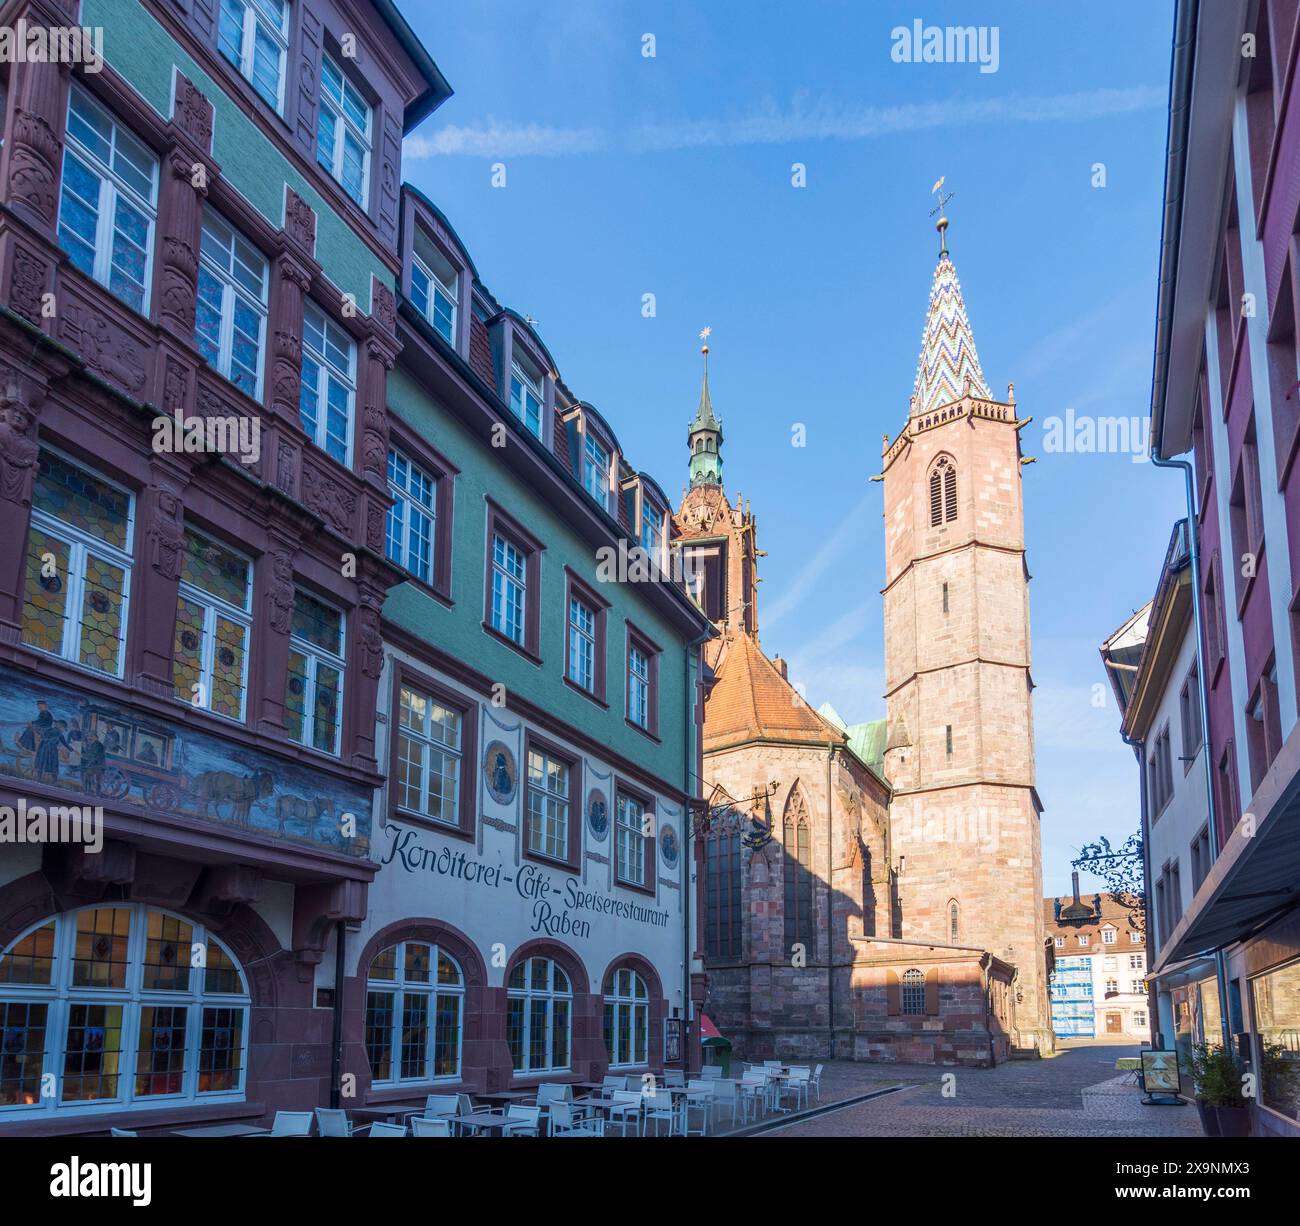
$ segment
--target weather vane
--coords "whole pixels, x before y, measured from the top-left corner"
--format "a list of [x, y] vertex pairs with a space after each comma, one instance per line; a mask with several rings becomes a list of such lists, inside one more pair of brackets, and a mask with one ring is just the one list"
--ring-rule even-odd
[[706, 354], [709, 352], [708, 339], [713, 329], [709, 326], [705, 326], [699, 333], [699, 337], [704, 343], [702, 346], [702, 352]]
[[946, 244], [946, 230], [949, 223], [945, 213], [946, 204], [954, 197], [955, 193], [943, 193], [946, 176], [941, 176], [932, 187], [931, 192], [938, 195], [938, 205], [928, 214], [932, 217], [939, 213], [939, 219], [935, 226], [941, 237], [941, 256], [948, 254]]

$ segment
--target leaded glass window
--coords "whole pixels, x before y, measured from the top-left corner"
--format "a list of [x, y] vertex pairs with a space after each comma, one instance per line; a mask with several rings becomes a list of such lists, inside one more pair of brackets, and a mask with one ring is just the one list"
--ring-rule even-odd
[[517, 963], [509, 975], [507, 989], [507, 1040], [515, 1071], [568, 1070], [570, 1063], [572, 992], [569, 977], [557, 963], [544, 957], [533, 957]]
[[295, 593], [285, 698], [285, 720], [290, 739], [330, 754], [338, 754], [340, 747], [344, 674], [344, 614], [299, 588]]
[[813, 911], [813, 882], [811, 838], [806, 805], [802, 793], [796, 787], [788, 798], [783, 821], [783, 865], [784, 937], [787, 954], [795, 944], [802, 944], [810, 952], [815, 940], [815, 921]]
[[460, 1076], [464, 1001], [464, 976], [458, 963], [435, 943], [409, 940], [381, 951], [372, 962], [368, 977], [364, 1043], [375, 1086], [454, 1079]]
[[642, 1065], [648, 1061], [649, 1001], [645, 980], [630, 968], [622, 967], [610, 972], [604, 986], [604, 1036], [610, 1067]]
[[176, 698], [236, 720], [244, 719], [249, 639], [251, 635], [251, 564], [246, 558], [193, 528], [185, 528], [173, 654], [173, 679]]
[[21, 638], [27, 645], [109, 675], [122, 675], [132, 558], [133, 500], [129, 494], [55, 452], [41, 449], [34, 487], [28, 541]]

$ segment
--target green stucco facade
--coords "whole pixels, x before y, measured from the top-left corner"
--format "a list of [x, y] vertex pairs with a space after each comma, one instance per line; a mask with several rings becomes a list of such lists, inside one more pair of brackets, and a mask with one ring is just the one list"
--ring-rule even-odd
[[317, 257], [329, 277], [343, 292], [354, 294], [359, 310], [369, 311], [371, 274], [391, 288], [395, 282], [389, 271], [351, 227], [285, 159], [268, 137], [245, 115], [142, 5], [124, 0], [83, 0], [81, 24], [104, 28], [104, 57], [163, 117], [170, 117], [173, 64], [198, 87], [214, 107], [212, 155], [226, 180], [277, 228], [283, 221], [284, 183], [288, 183], [315, 210], [317, 218]]
[[[676, 787], [686, 788], [687, 744], [693, 737], [693, 712], [686, 704], [695, 682], [686, 677], [688, 651], [681, 635], [638, 593], [637, 585], [597, 581], [597, 561], [593, 547], [570, 528], [556, 509], [514, 477], [486, 444], [436, 402], [399, 367], [389, 374], [389, 407], [460, 469], [455, 482], [450, 609], [409, 582], [391, 590], [384, 607], [384, 618], [505, 686], [508, 692], [536, 705]], [[488, 496], [541, 540], [540, 667], [484, 630], [487, 504]], [[606, 710], [565, 684], [563, 679], [566, 624], [566, 565], [608, 600], [606, 647]], [[629, 620], [663, 649], [659, 659], [659, 743], [626, 723], [625, 623]]]

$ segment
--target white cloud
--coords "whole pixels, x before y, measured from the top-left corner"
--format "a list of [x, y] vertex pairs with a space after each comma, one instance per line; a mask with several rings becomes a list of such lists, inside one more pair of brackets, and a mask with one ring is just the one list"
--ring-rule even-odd
[[1166, 91], [1153, 85], [1038, 96], [1013, 95], [986, 99], [955, 98], [939, 102], [885, 106], [840, 103], [823, 99], [809, 105], [805, 95], [797, 95], [787, 109], [770, 100], [740, 118], [685, 119], [641, 124], [619, 131], [594, 128], [569, 128], [489, 119], [475, 126], [449, 125], [427, 136], [408, 137], [403, 154], [409, 159], [460, 154], [480, 157], [573, 155], [612, 150], [624, 152], [659, 152], [692, 148], [744, 146], [819, 140], [860, 140], [895, 134], [1001, 123], [1078, 122], [1164, 108]]

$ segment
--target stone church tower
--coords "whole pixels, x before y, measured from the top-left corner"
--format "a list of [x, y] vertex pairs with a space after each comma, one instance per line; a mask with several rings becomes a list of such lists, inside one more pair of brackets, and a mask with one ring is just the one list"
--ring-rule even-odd
[[1011, 1040], [1013, 1048], [1050, 1050], [1039, 822], [1031, 701], [1028, 578], [1024, 546], [1021, 448], [1013, 387], [1002, 402], [993, 398], [980, 365], [956, 272], [946, 247], [947, 218], [940, 218], [941, 252], [934, 276], [908, 422], [892, 443], [886, 436], [882, 462], [886, 545], [884, 604], [887, 739], [883, 765], [892, 790], [889, 825], [901, 939], [980, 947], [1013, 968]]

